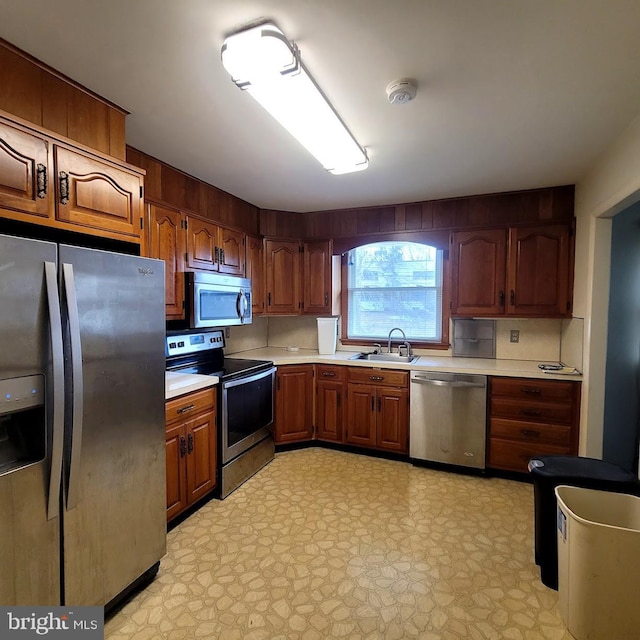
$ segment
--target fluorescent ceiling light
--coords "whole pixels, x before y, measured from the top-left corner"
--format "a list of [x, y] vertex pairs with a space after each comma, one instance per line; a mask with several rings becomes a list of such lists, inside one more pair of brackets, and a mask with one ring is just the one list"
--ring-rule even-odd
[[368, 159], [365, 151], [356, 141], [322, 93], [301, 62], [299, 52], [294, 43], [290, 43], [280, 29], [271, 23], [264, 23], [232, 35], [225, 40], [222, 49], [222, 63], [237, 86], [246, 91], [315, 157], [331, 173], [340, 174], [363, 170], [368, 167]]

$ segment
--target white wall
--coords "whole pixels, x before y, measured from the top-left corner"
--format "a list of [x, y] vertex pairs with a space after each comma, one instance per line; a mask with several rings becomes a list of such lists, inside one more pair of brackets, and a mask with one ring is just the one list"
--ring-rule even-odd
[[604, 395], [606, 360], [607, 322], [609, 299], [611, 232], [611, 217], [640, 199], [640, 115], [638, 115], [617, 139], [613, 141], [593, 167], [576, 186], [576, 216], [577, 220], [574, 300], [574, 316], [584, 318], [584, 376], [582, 389], [580, 454], [595, 457], [601, 457], [604, 411]]

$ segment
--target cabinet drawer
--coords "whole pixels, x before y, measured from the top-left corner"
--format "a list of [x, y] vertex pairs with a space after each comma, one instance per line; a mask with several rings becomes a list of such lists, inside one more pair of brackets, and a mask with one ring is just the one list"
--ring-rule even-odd
[[570, 425], [573, 423], [573, 408], [571, 404], [540, 403], [531, 402], [527, 403], [520, 400], [500, 397], [491, 397], [491, 418], [497, 417], [508, 418], [523, 421], [529, 421], [539, 423], [556, 423]]
[[571, 403], [573, 399], [574, 383], [570, 382], [530, 379], [525, 378], [521, 379], [492, 377], [491, 380], [491, 392], [492, 396], [504, 396], [532, 401], [544, 401]]
[[201, 391], [192, 393], [170, 401], [166, 402], [166, 422], [169, 423], [179, 420], [187, 419], [204, 411], [212, 409], [214, 405], [214, 389], [208, 389]]
[[492, 468], [501, 469], [519, 472], [528, 472], [528, 463], [531, 458], [543, 455], [565, 455], [570, 453], [569, 448], [565, 447], [547, 444], [538, 444], [526, 442], [509, 441], [491, 437], [490, 441], [488, 466]]
[[333, 381], [338, 381], [343, 382], [346, 378], [346, 367], [341, 366], [321, 365], [316, 365], [316, 373], [318, 381], [324, 380]]
[[531, 422], [526, 422], [495, 418], [491, 418], [490, 423], [490, 437], [506, 438], [526, 442], [558, 445], [567, 447], [571, 445], [571, 426], [546, 424]]
[[366, 368], [354, 368], [348, 369], [348, 378], [349, 382], [353, 382], [366, 384], [385, 385], [400, 387], [406, 387], [408, 384], [408, 372], [394, 370], [390, 370]]

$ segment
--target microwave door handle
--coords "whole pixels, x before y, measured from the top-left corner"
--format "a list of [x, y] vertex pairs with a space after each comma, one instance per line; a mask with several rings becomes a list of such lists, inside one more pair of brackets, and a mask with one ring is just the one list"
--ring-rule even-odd
[[66, 506], [67, 510], [71, 510], [77, 505], [79, 498], [78, 493], [83, 423], [83, 371], [79, 321], [73, 265], [65, 263], [63, 267], [63, 272], [71, 351], [72, 374], [73, 378], [72, 387], [72, 404], [71, 441], [70, 461], [68, 471], [67, 495]]
[[51, 448], [47, 516], [49, 520], [56, 518], [59, 513], [59, 502], [62, 466], [64, 431], [64, 363], [62, 329], [60, 305], [58, 291], [56, 263], [50, 262], [45, 262], [45, 278], [49, 318], [49, 323], [52, 357], [52, 439]]
[[241, 323], [243, 323], [246, 315], [247, 307], [247, 300], [245, 295], [244, 290], [241, 289], [238, 295], [236, 305], [238, 315], [240, 319]]

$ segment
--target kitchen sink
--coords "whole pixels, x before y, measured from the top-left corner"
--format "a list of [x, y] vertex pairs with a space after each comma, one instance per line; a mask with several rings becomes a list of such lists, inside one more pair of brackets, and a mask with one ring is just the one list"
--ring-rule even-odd
[[378, 362], [383, 362], [412, 363], [418, 360], [419, 356], [413, 355], [408, 356], [406, 355], [400, 355], [396, 353], [386, 353], [382, 354], [376, 353], [358, 353], [348, 359], [351, 360], [360, 360]]

